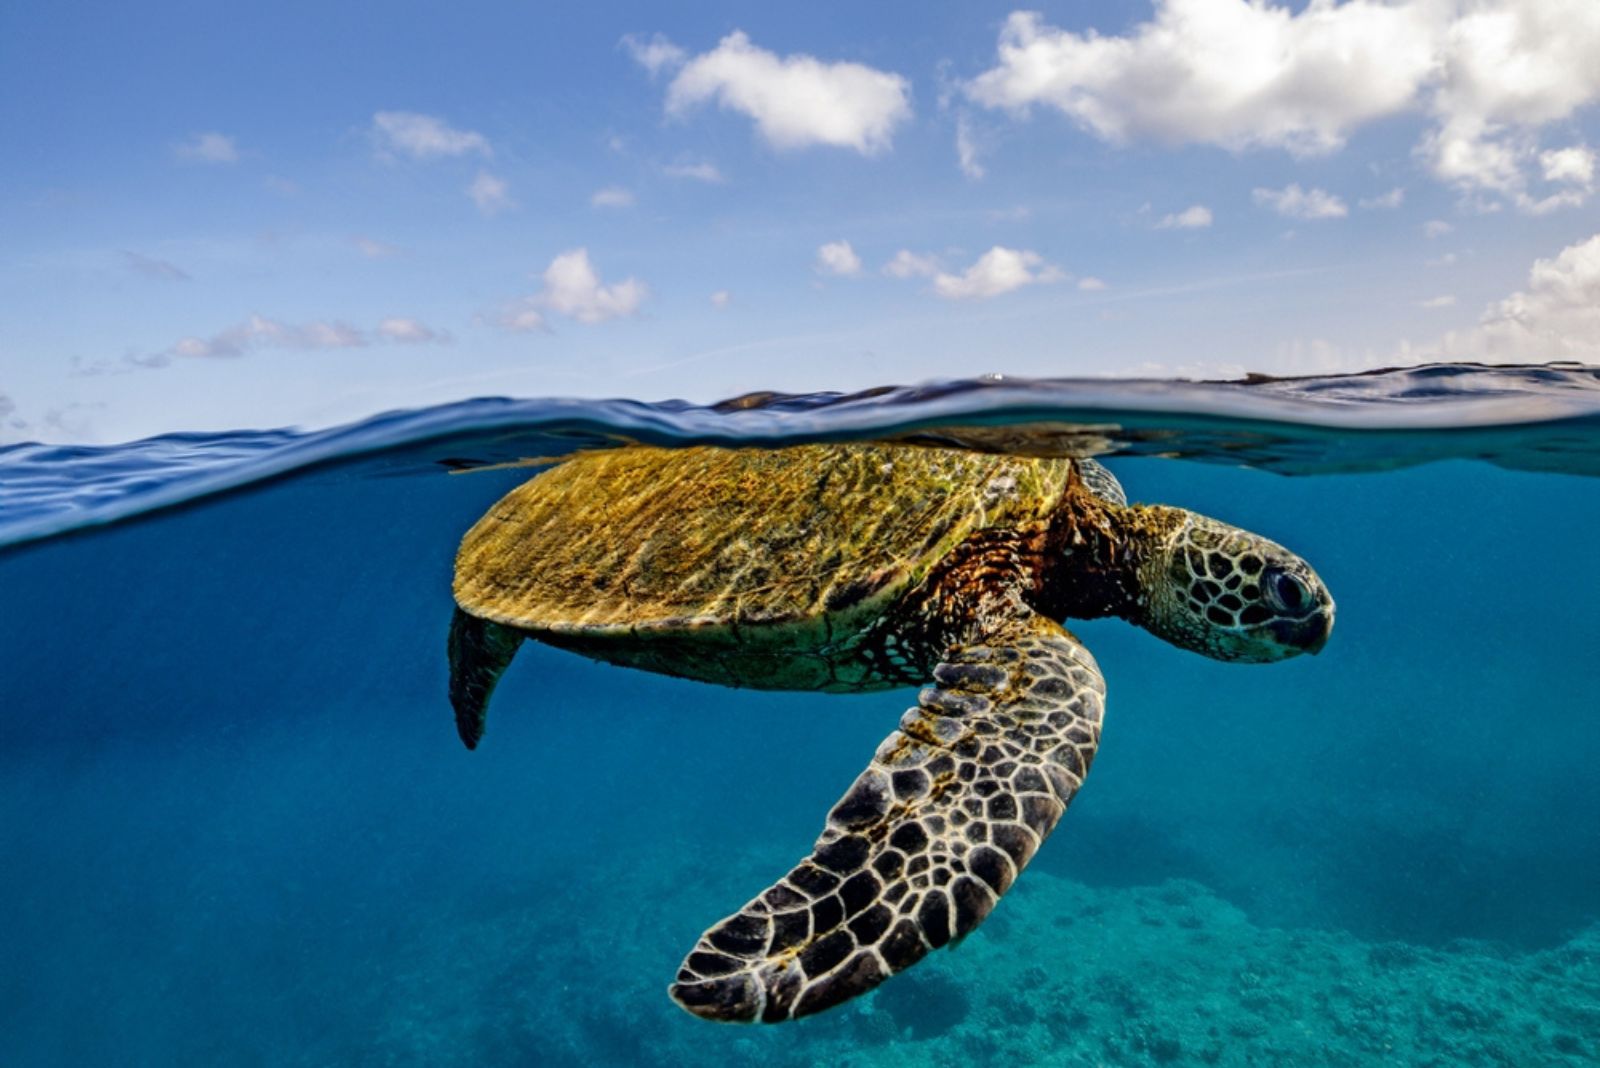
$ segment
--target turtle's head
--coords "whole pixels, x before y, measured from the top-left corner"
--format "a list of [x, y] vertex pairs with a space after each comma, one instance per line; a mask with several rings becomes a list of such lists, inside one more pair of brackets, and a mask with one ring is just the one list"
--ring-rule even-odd
[[1304, 560], [1272, 541], [1210, 518], [1180, 509], [1156, 506], [1132, 509], [1144, 519], [1146, 554], [1139, 566], [1140, 607], [1135, 621], [1166, 641], [1220, 660], [1262, 662], [1320, 651], [1332, 631], [1335, 603], [1319, 577]]

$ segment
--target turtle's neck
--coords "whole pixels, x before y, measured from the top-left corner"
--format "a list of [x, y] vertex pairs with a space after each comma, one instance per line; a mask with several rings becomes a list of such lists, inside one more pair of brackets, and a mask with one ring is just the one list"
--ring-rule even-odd
[[1138, 623], [1143, 611], [1143, 582], [1139, 572], [1171, 526], [1169, 508], [1115, 505], [1089, 493], [1077, 484], [1067, 495], [1050, 526], [1033, 600], [1035, 608], [1055, 619], [1090, 619], [1114, 616]]

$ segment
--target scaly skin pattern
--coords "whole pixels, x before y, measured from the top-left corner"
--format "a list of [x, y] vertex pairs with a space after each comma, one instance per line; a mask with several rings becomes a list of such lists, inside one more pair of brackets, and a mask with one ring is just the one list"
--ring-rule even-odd
[[1092, 656], [1058, 624], [1031, 613], [1018, 599], [1001, 597], [970, 643], [953, 650], [932, 673], [932, 682], [830, 814], [812, 853], [769, 889], [705, 933], [685, 960], [669, 993], [683, 1008], [704, 1018], [741, 1022], [777, 1022], [821, 1011], [868, 990], [979, 926], [1054, 828], [1090, 767], [1100, 738], [1104, 685]]

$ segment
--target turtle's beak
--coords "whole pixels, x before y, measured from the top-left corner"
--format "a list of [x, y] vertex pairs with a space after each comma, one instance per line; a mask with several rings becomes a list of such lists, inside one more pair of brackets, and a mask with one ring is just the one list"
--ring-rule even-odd
[[1324, 603], [1320, 615], [1323, 621], [1323, 629], [1320, 637], [1309, 650], [1313, 654], [1320, 652], [1327, 642], [1333, 629], [1336, 613], [1336, 604], [1330, 595], [1324, 589], [1323, 593]]
[[1313, 614], [1304, 618], [1292, 620], [1283, 620], [1270, 624], [1273, 637], [1282, 645], [1291, 649], [1313, 654], [1320, 652], [1326, 644], [1333, 628], [1335, 608], [1331, 598]]
[[1314, 655], [1320, 652], [1325, 646], [1331, 634], [1333, 623], [1333, 616], [1331, 611], [1321, 617], [1322, 623], [1321, 630], [1311, 642], [1305, 646], [1305, 651]]

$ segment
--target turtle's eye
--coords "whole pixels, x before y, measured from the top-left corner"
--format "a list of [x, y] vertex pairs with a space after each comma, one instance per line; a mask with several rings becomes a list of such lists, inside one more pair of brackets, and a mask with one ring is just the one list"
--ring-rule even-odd
[[1291, 613], [1297, 613], [1308, 606], [1313, 600], [1312, 594], [1303, 581], [1291, 573], [1274, 567], [1268, 567], [1263, 575], [1262, 585], [1269, 601], [1279, 610]]

